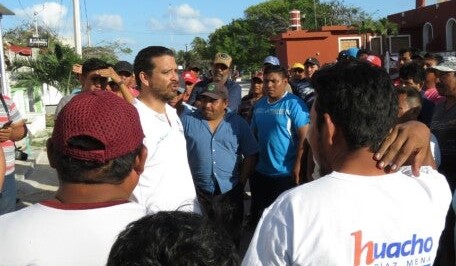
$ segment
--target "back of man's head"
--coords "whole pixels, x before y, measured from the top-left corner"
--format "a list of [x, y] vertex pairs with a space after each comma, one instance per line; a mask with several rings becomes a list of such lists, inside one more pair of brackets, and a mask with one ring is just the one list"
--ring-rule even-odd
[[56, 120], [52, 136], [48, 142], [48, 153], [51, 164], [57, 171], [60, 180], [65, 183], [74, 183], [97, 184], [105, 183], [112, 184], [121, 184], [133, 168], [135, 159], [142, 147], [144, 136], [136, 108], [111, 92], [103, 91], [94, 91], [92, 92], [84, 92], [77, 95], [63, 108]]
[[144, 72], [151, 75], [155, 67], [154, 62], [151, 60], [154, 58], [164, 56], [166, 55], [174, 57], [174, 53], [171, 49], [161, 46], [149, 46], [139, 51], [135, 58], [133, 67], [137, 86], [140, 90], [141, 88], [140, 72]]
[[323, 116], [326, 112], [330, 116], [333, 122], [343, 133], [348, 149], [353, 150], [365, 147], [369, 147], [371, 151], [377, 150], [391, 128], [395, 125], [397, 114], [397, 99], [396, 92], [387, 73], [383, 69], [373, 66], [369, 63], [356, 60], [345, 60], [337, 63], [329, 67], [325, 67], [316, 72], [312, 79], [313, 84], [317, 94], [317, 98], [314, 104], [316, 113], [317, 128], [321, 128], [323, 121]]
[[401, 87], [397, 89], [399, 109], [398, 112], [398, 123], [402, 123], [413, 120], [417, 120], [422, 108], [422, 98], [421, 93], [412, 87]]
[[403, 65], [399, 70], [399, 76], [401, 80], [403, 80], [412, 79], [415, 84], [423, 84], [425, 79], [425, 71], [423, 67], [423, 66], [416, 62], [411, 62]]
[[82, 76], [85, 77], [92, 71], [97, 70], [108, 68], [109, 66], [107, 63], [100, 59], [96, 58], [90, 58], [85, 61], [82, 66]]
[[219, 265], [239, 265], [239, 259], [236, 249], [234, 245], [227, 236], [217, 230], [213, 224], [207, 219], [193, 213], [176, 211], [162, 212], [149, 216], [144, 217], [139, 220], [132, 223], [121, 233], [111, 249], [107, 265], [109, 266], [122, 265]]

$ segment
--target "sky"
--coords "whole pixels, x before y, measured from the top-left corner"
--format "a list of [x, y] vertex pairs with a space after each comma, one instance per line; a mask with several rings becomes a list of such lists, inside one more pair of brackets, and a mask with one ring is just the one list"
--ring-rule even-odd
[[[244, 10], [251, 6], [265, 1], [259, 0], [236, 0], [226, 1], [210, 0], [165, 0], [79, 0], [82, 38], [83, 46], [87, 45], [89, 37], [92, 46], [105, 44], [108, 42], [119, 41], [134, 51], [129, 55], [121, 55], [119, 59], [132, 61], [137, 52], [148, 45], [160, 45], [179, 50], [185, 50], [196, 36], [207, 39], [208, 35], [218, 28], [244, 16]], [[50, 27], [69, 42], [73, 41], [73, 0], [56, 0], [52, 1], [34, 0], [1, 0], [3, 5], [14, 12], [16, 16], [4, 16], [1, 22], [3, 31], [26, 22], [33, 22], [35, 18], [38, 25], [44, 25]], [[415, 5], [415, 0], [384, 0], [380, 1], [368, 0], [343, 0], [346, 5], [359, 7], [375, 18], [380, 18], [392, 14], [412, 9]], [[436, 1], [428, 0], [427, 5], [432, 4]], [[92, 29], [87, 32], [87, 24]]]

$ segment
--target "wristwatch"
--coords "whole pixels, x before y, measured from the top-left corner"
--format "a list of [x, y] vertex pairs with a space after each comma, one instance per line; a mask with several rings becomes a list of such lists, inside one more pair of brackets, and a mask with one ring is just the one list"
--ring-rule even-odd
[[117, 82], [117, 85], [120, 87], [123, 83], [124, 85], [124, 81], [122, 79], [121, 81]]

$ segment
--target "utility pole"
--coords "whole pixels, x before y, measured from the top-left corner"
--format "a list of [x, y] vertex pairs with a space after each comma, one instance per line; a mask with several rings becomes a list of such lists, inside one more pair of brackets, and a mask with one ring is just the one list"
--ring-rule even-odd
[[4, 51], [2, 34], [2, 30], [1, 21], [4, 15], [15, 15], [13, 12], [5, 7], [0, 3], [0, 63], [1, 83], [1, 93], [3, 93], [3, 95], [9, 95], [9, 88], [7, 87], [6, 76], [6, 66], [4, 58]]
[[87, 47], [91, 47], [91, 27], [87, 21]]
[[317, 21], [316, 4], [316, 0], [313, 0], [314, 16], [314, 22], [315, 30], [318, 28]]
[[33, 35], [33, 37], [38, 38], [39, 36], [38, 32], [38, 28], [37, 17], [38, 13], [36, 10], [34, 13], [34, 23], [35, 31]]
[[80, 56], [82, 56], [82, 49], [81, 34], [80, 15], [80, 9], [79, 0], [73, 0], [73, 10], [74, 30], [74, 37], [76, 53]]

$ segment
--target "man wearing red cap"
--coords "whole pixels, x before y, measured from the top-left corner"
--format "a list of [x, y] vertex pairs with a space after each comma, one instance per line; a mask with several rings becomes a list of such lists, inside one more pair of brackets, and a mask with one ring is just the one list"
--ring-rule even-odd
[[128, 200], [144, 168], [147, 151], [143, 145], [144, 136], [136, 109], [126, 101], [109, 92], [104, 91], [82, 92], [73, 98], [62, 111], [57, 119], [52, 136], [48, 141], [47, 148], [50, 165], [57, 170], [59, 185], [55, 198], [41, 202], [16, 212], [0, 216], [0, 264], [13, 265], [104, 265], [117, 235], [131, 222], [144, 216], [146, 212], [144, 207]]
[[199, 207], [187, 157], [186, 143], [182, 124], [174, 108], [166, 103], [176, 97], [179, 86], [179, 79], [177, 67], [173, 51], [165, 47], [157, 46], [149, 46], [140, 51], [137, 55], [134, 62], [134, 70], [137, 83], [140, 89], [140, 95], [133, 102], [139, 113], [145, 136], [144, 144], [148, 148], [149, 152], [144, 171], [133, 193], [133, 199], [143, 205], [150, 211], [182, 210], [200, 212]]
[[184, 79], [185, 87], [185, 93], [184, 91], [183, 101], [186, 102], [188, 101], [195, 85], [198, 81], [198, 77], [196, 76], [195, 72], [191, 71], [184, 71], [182, 74], [182, 78]]

